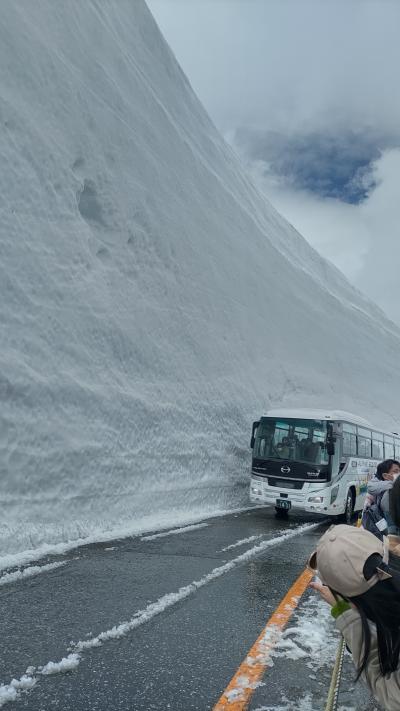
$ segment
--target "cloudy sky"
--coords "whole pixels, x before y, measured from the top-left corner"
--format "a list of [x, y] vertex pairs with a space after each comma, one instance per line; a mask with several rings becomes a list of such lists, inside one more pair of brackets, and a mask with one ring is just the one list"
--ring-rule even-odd
[[306, 238], [345, 273], [350, 280], [384, 308], [390, 317], [400, 323], [400, 231], [398, 213], [400, 206], [400, 0], [147, 0], [162, 31], [196, 92], [217, 126], [252, 172], [269, 199]]

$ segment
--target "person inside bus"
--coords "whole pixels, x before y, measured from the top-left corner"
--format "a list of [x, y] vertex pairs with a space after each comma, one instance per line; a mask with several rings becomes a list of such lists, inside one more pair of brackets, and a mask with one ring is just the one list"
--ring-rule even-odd
[[306, 439], [302, 439], [299, 444], [300, 444], [301, 457], [304, 461], [315, 463], [319, 454], [320, 450], [320, 446], [318, 442], [314, 442], [311, 434], [309, 434]]
[[318, 574], [319, 580], [310, 584], [331, 607], [331, 612], [337, 628], [341, 633], [352, 656], [357, 672], [357, 680], [362, 677], [381, 706], [388, 711], [399, 711], [400, 707], [400, 575], [392, 566], [392, 556], [388, 565], [388, 551], [386, 541], [382, 542], [371, 533], [360, 528], [342, 524], [329, 528], [319, 541], [316, 550], [309, 559], [309, 567]]
[[[394, 480], [400, 472], [400, 464], [398, 460], [392, 459], [388, 459], [381, 462], [377, 467], [376, 474], [367, 482], [367, 495], [365, 500], [362, 518], [363, 526], [367, 528], [366, 521], [366, 513], [367, 509], [375, 504], [380, 510], [383, 516], [382, 503], [383, 495], [393, 487]], [[389, 505], [389, 499], [387, 499], [385, 506], [388, 511]]]

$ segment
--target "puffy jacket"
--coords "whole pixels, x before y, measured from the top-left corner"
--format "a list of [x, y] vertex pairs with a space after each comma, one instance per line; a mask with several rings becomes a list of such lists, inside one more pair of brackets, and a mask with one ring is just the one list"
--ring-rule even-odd
[[[361, 676], [367, 684], [376, 699], [386, 711], [400, 711], [400, 668], [384, 678], [381, 673], [379, 663], [376, 629], [375, 625], [370, 622], [371, 634], [371, 647], [366, 669]], [[351, 609], [341, 614], [336, 620], [336, 628], [341, 632], [347, 645], [351, 652], [356, 669], [360, 666], [362, 657], [362, 625], [360, 616], [356, 609]]]
[[367, 488], [368, 494], [372, 495], [375, 499], [379, 495], [384, 493], [393, 487], [393, 481], [389, 480], [381, 480], [374, 476], [369, 480], [367, 484]]
[[389, 480], [381, 480], [374, 476], [367, 482], [367, 494], [364, 505], [364, 511], [369, 506], [377, 502], [377, 497], [379, 499], [378, 503], [382, 510], [387, 512], [389, 509], [389, 496], [384, 495], [393, 487], [393, 481]]

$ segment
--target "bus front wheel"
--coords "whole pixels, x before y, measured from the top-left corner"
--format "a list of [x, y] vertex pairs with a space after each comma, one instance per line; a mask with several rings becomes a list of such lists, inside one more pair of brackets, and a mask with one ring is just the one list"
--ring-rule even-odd
[[354, 511], [354, 502], [353, 495], [351, 490], [350, 489], [347, 493], [345, 510], [343, 515], [343, 519], [345, 523], [349, 525], [352, 523], [352, 519]]
[[282, 508], [275, 507], [276, 517], [280, 519], [287, 519], [289, 515], [288, 510], [286, 509], [280, 509]]

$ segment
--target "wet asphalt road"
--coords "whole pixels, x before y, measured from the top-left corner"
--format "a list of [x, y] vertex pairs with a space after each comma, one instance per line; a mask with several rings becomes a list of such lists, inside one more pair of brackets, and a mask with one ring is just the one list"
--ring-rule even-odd
[[[39, 678], [35, 688], [6, 705], [6, 709], [85, 711], [204, 711], [212, 709], [285, 593], [303, 569], [305, 560], [326, 526], [322, 523], [319, 528], [305, 532], [266, 550], [215, 579], [119, 639], [106, 641], [102, 646], [84, 652], [78, 667], [69, 673]], [[0, 683], [8, 684], [13, 677], [20, 678], [27, 668], [60, 660], [67, 655], [71, 641], [84, 640], [126, 620], [167, 593], [174, 593], [261, 542], [285, 532], [288, 528], [308, 522], [309, 518], [294, 516], [287, 522], [275, 519], [270, 509], [258, 509], [209, 520], [205, 527], [148, 541], [138, 537], [80, 548], [61, 558], [51, 558], [41, 561], [67, 560], [65, 566], [29, 579], [0, 587]], [[289, 704], [310, 695], [312, 703], [307, 709], [323, 709], [329, 682], [329, 669], [319, 672], [316, 679], [305, 662], [279, 658], [266, 673], [263, 686], [256, 690], [250, 706], [251, 710], [291, 708]], [[364, 688], [352, 689], [353, 672], [348, 660], [345, 667], [342, 709], [370, 710], [374, 709]], [[226, 551], [222, 549], [242, 539], [261, 534], [261, 538]]]

